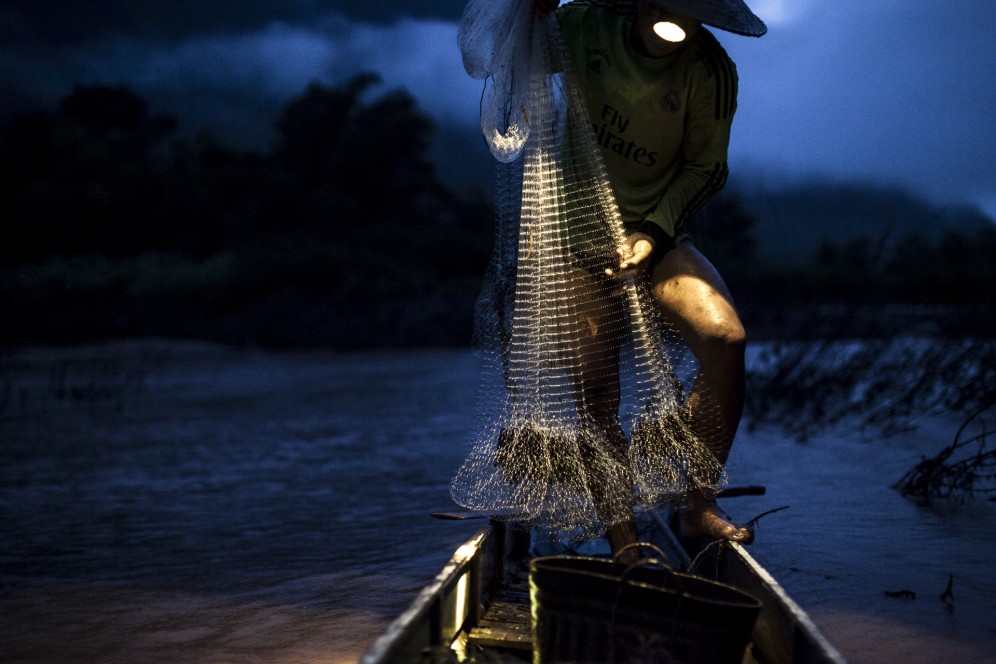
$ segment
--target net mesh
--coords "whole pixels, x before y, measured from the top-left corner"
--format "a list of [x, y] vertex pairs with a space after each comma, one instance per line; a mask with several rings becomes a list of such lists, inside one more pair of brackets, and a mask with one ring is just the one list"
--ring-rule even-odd
[[534, 19], [531, 0], [470, 0], [461, 23], [459, 42], [468, 73], [486, 81], [481, 110], [481, 129], [497, 162], [495, 249], [477, 305], [475, 343], [483, 360], [478, 420], [471, 452], [452, 480], [452, 495], [457, 503], [471, 509], [507, 513], [537, 529], [568, 538], [590, 538], [634, 516], [634, 506], [656, 507], [694, 488], [713, 490], [722, 480], [722, 464], [696, 434], [688, 409], [688, 388], [695, 381], [695, 360], [657, 312], [647, 279], [609, 280], [604, 270], [617, 267], [625, 232], [555, 18]]

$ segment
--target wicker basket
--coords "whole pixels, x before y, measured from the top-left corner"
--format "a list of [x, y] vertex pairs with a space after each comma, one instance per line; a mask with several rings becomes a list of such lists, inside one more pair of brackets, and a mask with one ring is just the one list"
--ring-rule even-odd
[[759, 600], [731, 586], [702, 578], [675, 572], [665, 566], [640, 564], [630, 566], [604, 559], [572, 556], [551, 556], [534, 559], [530, 565], [534, 664], [665, 664], [740, 664], [761, 605]]

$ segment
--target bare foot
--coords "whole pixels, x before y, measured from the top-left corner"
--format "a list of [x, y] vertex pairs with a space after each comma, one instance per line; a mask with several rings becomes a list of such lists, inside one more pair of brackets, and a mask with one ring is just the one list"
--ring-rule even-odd
[[691, 501], [691, 506], [681, 514], [681, 534], [686, 540], [702, 539], [725, 540], [749, 545], [754, 539], [754, 534], [751, 529], [734, 523], [718, 506], [714, 500], [706, 499], [700, 496], [692, 496]]

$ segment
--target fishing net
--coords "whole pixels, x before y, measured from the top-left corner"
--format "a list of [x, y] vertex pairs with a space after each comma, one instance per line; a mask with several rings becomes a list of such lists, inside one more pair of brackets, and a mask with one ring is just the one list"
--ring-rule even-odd
[[505, 513], [537, 529], [568, 538], [593, 537], [634, 516], [634, 506], [656, 507], [693, 488], [714, 489], [722, 478], [722, 465], [699, 439], [687, 410], [688, 390], [695, 378], [695, 361], [658, 314], [646, 279], [610, 280], [604, 270], [617, 267], [626, 235], [555, 18], [539, 19], [532, 16], [532, 0], [471, 0], [465, 9], [458, 38], [467, 72], [485, 81], [480, 126], [497, 164], [495, 249], [476, 308], [475, 345], [484, 360], [478, 418], [471, 452], [452, 480], [454, 501], [470, 509]]

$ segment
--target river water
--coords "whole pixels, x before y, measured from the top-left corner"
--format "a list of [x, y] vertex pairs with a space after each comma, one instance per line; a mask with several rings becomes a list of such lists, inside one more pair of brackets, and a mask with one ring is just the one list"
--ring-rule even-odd
[[[479, 524], [433, 521], [429, 512], [450, 507], [447, 482], [466, 451], [478, 378], [474, 355], [463, 349], [346, 353], [316, 351], [275, 353], [191, 343], [145, 341], [72, 349], [25, 349], [0, 353], [0, 662], [180, 662], [353, 663]], [[742, 520], [787, 505], [762, 519], [753, 553], [784, 585], [851, 662], [996, 662], [996, 503], [918, 507], [888, 487], [924, 454], [931, 455], [950, 440], [957, 422], [930, 421], [908, 434], [881, 439], [836, 431], [798, 443], [768, 428], [741, 433], [730, 461], [731, 484], [764, 484], [766, 496], [731, 500], [726, 508]], [[951, 577], [953, 601], [939, 600]]]

